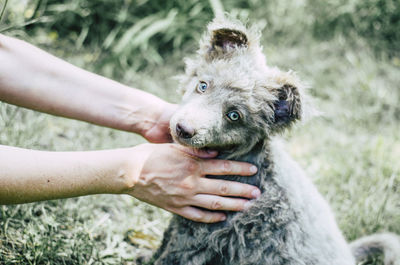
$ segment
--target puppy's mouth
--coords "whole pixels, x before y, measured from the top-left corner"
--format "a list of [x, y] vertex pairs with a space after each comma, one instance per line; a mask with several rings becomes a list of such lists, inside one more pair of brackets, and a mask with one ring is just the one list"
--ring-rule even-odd
[[172, 134], [172, 135], [174, 142], [175, 142], [184, 146], [205, 151], [216, 151], [219, 153], [230, 153], [234, 151], [240, 145], [236, 144], [228, 144], [212, 143], [208, 143], [195, 138], [184, 138], [180, 137], [175, 134]]

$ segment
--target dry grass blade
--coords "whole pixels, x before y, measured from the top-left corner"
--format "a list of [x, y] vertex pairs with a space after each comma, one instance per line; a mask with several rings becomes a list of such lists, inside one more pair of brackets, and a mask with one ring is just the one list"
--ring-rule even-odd
[[0, 13], [0, 23], [2, 19], [6, 8], [8, 3], [8, 0], [5, 0], [5, 1]]
[[211, 6], [213, 10], [215, 18], [216, 17], [222, 17], [224, 14], [224, 8], [220, 0], [209, 0]]

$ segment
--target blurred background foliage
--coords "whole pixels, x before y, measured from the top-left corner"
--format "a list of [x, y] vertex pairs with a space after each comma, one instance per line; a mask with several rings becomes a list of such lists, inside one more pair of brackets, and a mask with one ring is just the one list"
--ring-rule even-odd
[[[301, 164], [333, 207], [340, 226], [349, 240], [379, 231], [400, 232], [400, 128], [400, 0], [221, 0], [222, 7], [232, 15], [250, 24], [256, 24], [262, 32], [262, 43], [269, 64], [297, 71], [310, 87], [309, 91], [322, 115], [287, 134], [289, 151]], [[0, 7], [7, 5], [0, 22], [0, 33], [23, 39], [78, 66], [154, 94], [169, 101], [180, 102], [175, 80], [170, 77], [183, 72], [183, 57], [194, 54], [199, 39], [207, 24], [214, 16], [216, 0], [150, 0], [0, 0]], [[163, 211], [139, 202], [129, 197], [101, 195], [16, 206], [0, 206], [0, 264], [137, 264], [137, 258], [148, 254], [160, 238], [170, 215]], [[131, 146], [144, 142], [140, 136], [34, 112], [0, 102], [0, 144], [45, 150], [91, 150]]]
[[[76, 51], [84, 47], [92, 51], [93, 60], [97, 66], [97, 70], [118, 76], [119, 72], [129, 66], [137, 70], [147, 66], [164, 64], [164, 58], [179, 50], [184, 51], [195, 46], [205, 26], [214, 17], [210, 1], [206, 0], [153, 1], [145, 0], [99, 0], [95, 1], [81, 0], [66, 1], [48, 0], [10, 0], [3, 21], [2, 32], [13, 30], [16, 35], [28, 35], [54, 47], [59, 46]], [[400, 0], [298, 0], [294, 1], [264, 0], [237, 0], [223, 2], [224, 9], [243, 20], [251, 19], [253, 23], [258, 23], [262, 29], [267, 27], [265, 37], [283, 38], [286, 43], [295, 43], [304, 37], [304, 33], [310, 29], [313, 37], [328, 40], [339, 34], [355, 40], [364, 39], [378, 54], [382, 52], [394, 57], [400, 53]]]
[[400, 1], [396, 0], [367, 0], [363, 1], [355, 0], [329, 0], [327, 1], [309, 0], [310, 11], [315, 17], [313, 28], [314, 36], [322, 38], [331, 38], [334, 34], [339, 33], [347, 35], [353, 35], [364, 38], [376, 51], [380, 52], [384, 51], [392, 55], [399, 55], [400, 51], [400, 21]]

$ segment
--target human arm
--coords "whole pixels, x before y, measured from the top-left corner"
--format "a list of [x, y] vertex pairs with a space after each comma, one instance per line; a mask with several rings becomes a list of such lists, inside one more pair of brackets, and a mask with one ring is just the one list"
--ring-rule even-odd
[[[148, 148], [138, 147], [108, 151], [61, 153], [36, 151], [6, 147], [0, 147], [0, 203], [18, 203], [102, 193], [122, 193], [121, 187], [122, 183], [117, 183], [113, 180], [124, 180], [126, 175], [117, 178], [117, 172], [113, 171], [122, 166], [120, 162], [129, 159], [136, 162], [122, 164], [131, 166], [128, 180], [132, 180], [134, 176], [145, 176], [139, 173], [140, 161], [151, 169], [145, 175], [166, 176], [162, 178], [151, 178], [146, 182], [141, 181], [124, 192], [150, 203], [192, 219], [215, 221], [215, 215], [221, 216], [221, 213], [208, 213], [201, 217], [192, 217], [204, 213], [191, 206], [201, 206], [208, 203], [211, 208], [226, 210], [241, 210], [246, 200], [223, 197], [234, 195], [250, 198], [253, 190], [259, 190], [254, 187], [238, 183], [207, 179], [201, 176], [205, 174], [218, 174], [221, 165], [231, 165], [231, 169], [226, 168], [223, 174], [246, 174], [236, 169], [241, 164], [237, 162], [200, 160], [177, 150], [182, 147], [167, 148], [163, 145], [144, 145]], [[75, 67], [23, 41], [0, 35], [0, 100], [21, 106], [52, 114], [81, 120], [118, 129], [139, 133], [149, 140], [155, 142], [169, 142], [169, 119], [176, 106], [145, 92], [125, 86], [116, 82]], [[177, 194], [170, 194], [177, 188], [171, 184], [181, 180], [187, 183], [188, 179], [194, 181], [197, 185], [190, 184], [191, 189], [179, 189]], [[216, 187], [222, 187], [210, 196], [203, 197]], [[207, 164], [207, 172], [198, 169], [199, 165]], [[157, 153], [161, 154], [157, 160], [151, 158]], [[46, 175], [55, 178], [47, 183]], [[161, 166], [155, 171], [151, 171], [155, 165]], [[161, 184], [153, 186], [153, 180]], [[148, 154], [149, 160], [142, 160]], [[139, 150], [144, 151], [138, 155]]]
[[59, 116], [67, 117], [117, 129], [138, 133], [151, 142], [170, 142], [170, 137], [168, 127], [170, 118], [176, 106], [146, 92], [123, 85], [119, 83], [84, 70], [51, 55], [23, 41], [0, 34], [0, 100], [16, 105]]
[[11, 204], [72, 197], [94, 194], [128, 194], [141, 200], [196, 221], [207, 222], [215, 222], [223, 220], [224, 213], [201, 210], [197, 207], [213, 210], [241, 210], [245, 208], [249, 200], [236, 198], [226, 198], [220, 196], [228, 196], [254, 198], [259, 195], [259, 190], [253, 186], [226, 181], [205, 178], [205, 174], [224, 174], [228, 173], [244, 175], [250, 175], [255, 173], [247, 163], [232, 162], [213, 159], [202, 159], [197, 156], [206, 158], [214, 155], [205, 153], [197, 153], [195, 157], [190, 149], [173, 144], [144, 144], [131, 148], [99, 151], [79, 152], [56, 152], [38, 151], [4, 146], [0, 146], [0, 204]]

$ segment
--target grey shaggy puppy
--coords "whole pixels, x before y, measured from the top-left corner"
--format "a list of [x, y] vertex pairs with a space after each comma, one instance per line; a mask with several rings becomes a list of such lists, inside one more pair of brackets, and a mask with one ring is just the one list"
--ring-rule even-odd
[[[258, 186], [262, 192], [261, 197], [255, 201], [249, 209], [242, 212], [227, 212], [227, 221], [214, 224], [206, 224], [194, 222], [175, 215], [166, 232], [161, 246], [153, 258], [153, 264], [160, 265], [281, 265], [286, 264], [295, 265], [355, 265], [356, 261], [349, 246], [339, 230], [329, 206], [300, 168], [283, 150], [278, 140], [274, 136], [300, 118], [304, 112], [303, 107], [304, 100], [302, 92], [303, 88], [297, 77], [291, 72], [283, 72], [278, 69], [267, 66], [259, 44], [259, 35], [256, 30], [247, 28], [237, 21], [222, 18], [213, 20], [201, 42], [196, 58], [186, 60], [186, 73], [181, 79], [181, 85], [184, 91], [183, 102], [170, 121], [171, 132], [176, 142], [196, 148], [209, 148], [219, 151], [219, 158], [250, 162], [258, 166], [259, 172], [251, 177], [213, 176], [213, 178], [233, 180]], [[400, 242], [395, 235], [387, 234], [365, 238], [353, 244], [353, 252], [358, 260], [363, 260], [373, 252], [387, 250], [385, 264], [400, 264]]]

